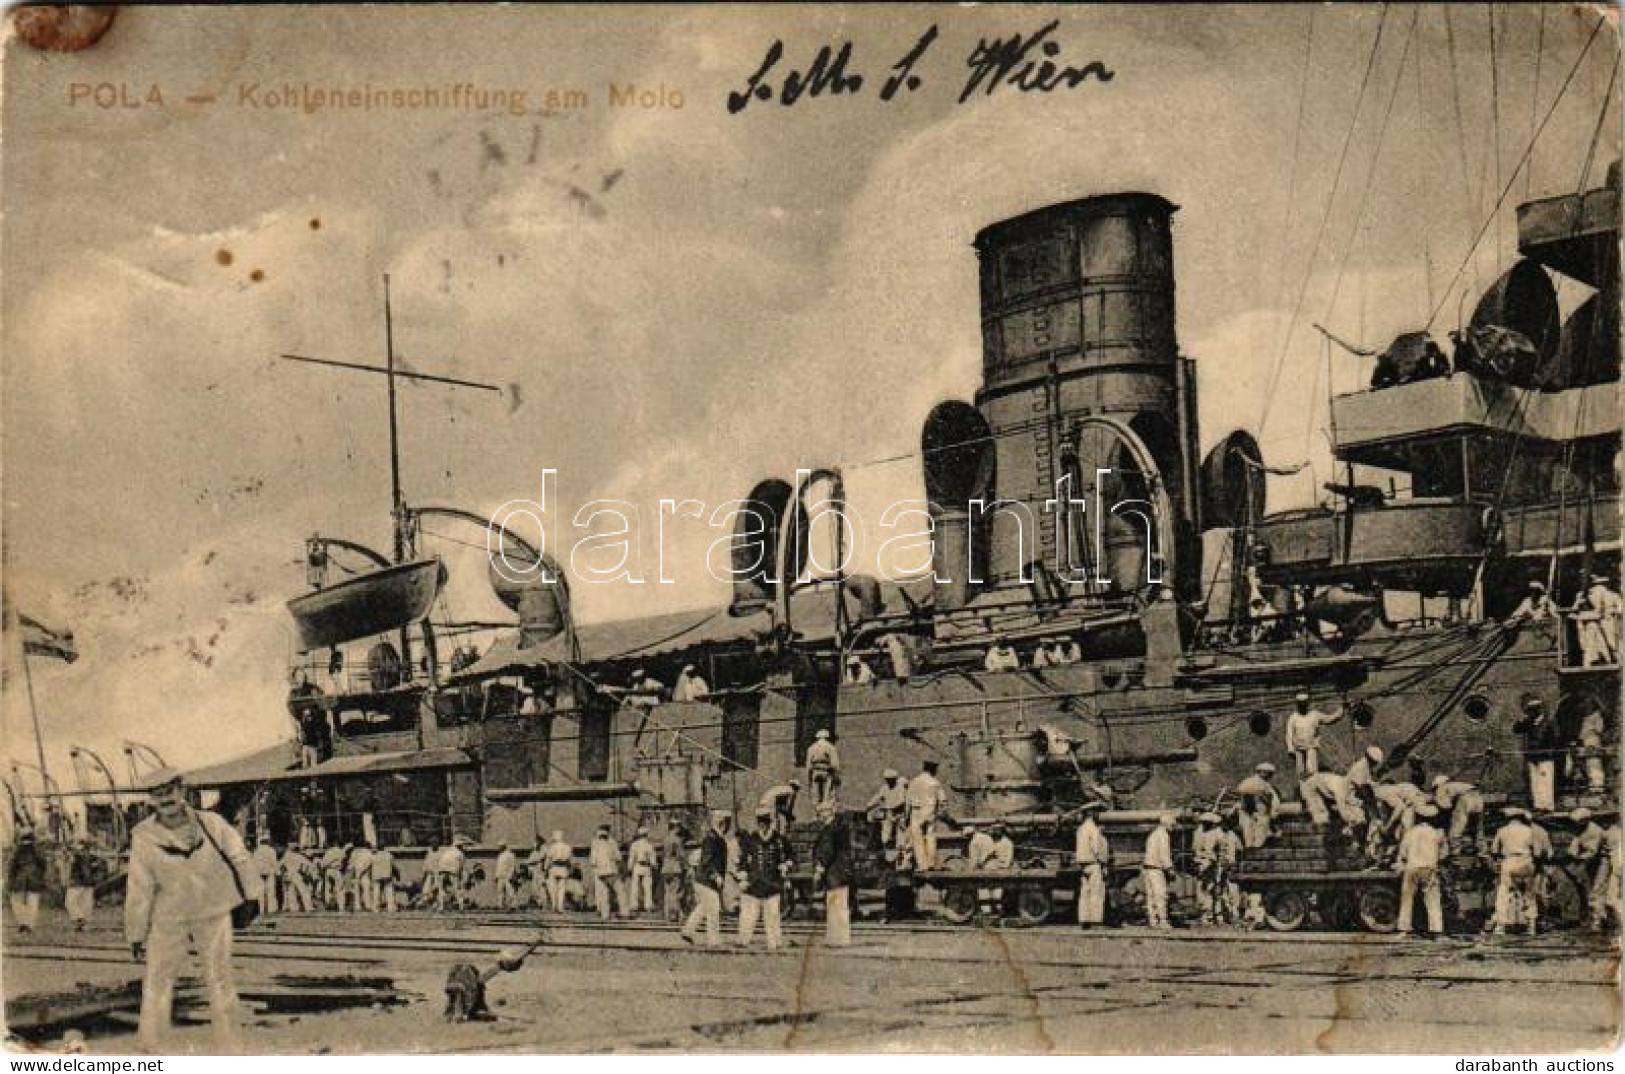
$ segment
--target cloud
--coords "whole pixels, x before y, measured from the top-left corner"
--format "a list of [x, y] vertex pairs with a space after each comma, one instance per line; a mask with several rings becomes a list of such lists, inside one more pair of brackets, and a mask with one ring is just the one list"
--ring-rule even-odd
[[[288, 732], [282, 702], [287, 684], [283, 664], [292, 651], [292, 631], [283, 606], [289, 579], [287, 545], [258, 520], [243, 520], [219, 528], [210, 543], [163, 567], [132, 574], [109, 573], [66, 590], [35, 597], [37, 587], [24, 582], [18, 605], [54, 624], [72, 628], [81, 656], [71, 665], [32, 659], [34, 685], [50, 763], [60, 783], [67, 780], [69, 746], [87, 746], [113, 764], [126, 737], [151, 746], [172, 762], [185, 764], [220, 755], [224, 746], [277, 740]], [[7, 689], [7, 741], [18, 756], [29, 756], [33, 742], [23, 696]]]

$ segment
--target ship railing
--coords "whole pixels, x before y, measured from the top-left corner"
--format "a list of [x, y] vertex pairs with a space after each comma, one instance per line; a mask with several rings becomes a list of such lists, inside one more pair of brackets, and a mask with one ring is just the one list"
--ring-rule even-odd
[[414, 676], [412, 668], [399, 667], [399, 680], [392, 685], [384, 685], [375, 681], [374, 670], [363, 660], [344, 660], [330, 661], [315, 654], [306, 654], [307, 658], [295, 660], [290, 669], [290, 680], [312, 683], [329, 696], [342, 696], [384, 692], [406, 686], [422, 686], [426, 680]]
[[554, 697], [551, 701], [506, 679], [492, 679], [445, 687], [437, 693], [434, 703], [437, 722], [441, 725], [470, 725], [493, 721], [552, 718], [561, 716], [575, 718], [581, 710], [566, 695]]
[[[348, 810], [299, 812], [292, 816], [293, 842], [307, 852], [345, 844], [364, 845], [371, 839], [379, 846], [395, 850], [446, 845], [457, 833], [480, 829], [481, 817], [475, 812], [407, 810], [363, 811]], [[308, 846], [300, 842], [307, 825], [314, 842]], [[402, 834], [411, 832], [411, 841], [402, 843]]]
[[[1558, 667], [1566, 669], [1614, 670], [1620, 666], [1619, 646], [1621, 642], [1620, 625], [1617, 621], [1611, 624], [1604, 621], [1601, 615], [1583, 606], [1576, 609], [1559, 612], [1556, 632]], [[1599, 629], [1605, 635], [1593, 643], [1592, 650], [1589, 654], [1581, 633], [1588, 629]], [[1601, 658], [1588, 661], [1588, 656]]]
[[1388, 621], [1388, 626], [1397, 631], [1410, 631], [1428, 629], [1434, 629], [1455, 624], [1448, 617], [1432, 615], [1423, 615], [1411, 617], [1392, 619]]
[[[1201, 623], [1197, 631], [1197, 648], [1219, 649], [1300, 641], [1305, 642], [1318, 642], [1326, 640], [1317, 627], [1317, 621], [1301, 613], [1282, 613], [1236, 620], [1212, 620]], [[1383, 620], [1386, 629], [1399, 633], [1438, 629], [1456, 624], [1461, 620], [1439, 615], [1419, 615]]]
[[1221, 648], [1289, 642], [1308, 638], [1318, 640], [1305, 616], [1301, 613], [1277, 613], [1243, 618], [1205, 621], [1198, 627], [1196, 641], [1199, 648]]

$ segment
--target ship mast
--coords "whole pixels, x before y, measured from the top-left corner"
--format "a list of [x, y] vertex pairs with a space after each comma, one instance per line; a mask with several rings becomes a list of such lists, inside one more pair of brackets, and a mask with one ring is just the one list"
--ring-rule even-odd
[[[443, 376], [397, 370], [393, 339], [393, 322], [388, 273], [382, 275], [385, 339], [385, 363], [382, 367], [285, 353], [278, 356], [286, 360], [380, 374], [385, 377], [387, 388], [392, 548], [391, 562], [398, 565], [407, 561], [409, 551], [408, 510], [402, 487], [400, 464], [397, 378], [406, 378], [500, 393], [501, 389], [495, 385]], [[409, 674], [412, 663], [409, 636], [406, 628], [402, 627], [399, 635], [401, 659]]]
[[393, 342], [392, 307], [390, 297], [390, 277], [383, 274], [386, 355], [384, 366], [379, 366], [285, 353], [278, 356], [285, 360], [378, 374], [386, 377], [388, 416], [392, 527], [392, 563], [403, 563], [408, 555], [407, 507], [403, 493], [400, 469], [399, 422], [397, 399], [397, 380], [403, 378], [499, 393], [502, 389], [495, 385], [439, 375], [404, 371], [397, 368]]
[[386, 352], [385, 372], [387, 384], [393, 544], [392, 558], [397, 565], [405, 560], [405, 506], [400, 477], [396, 375], [389, 282], [389, 274], [382, 276], [383, 287]]

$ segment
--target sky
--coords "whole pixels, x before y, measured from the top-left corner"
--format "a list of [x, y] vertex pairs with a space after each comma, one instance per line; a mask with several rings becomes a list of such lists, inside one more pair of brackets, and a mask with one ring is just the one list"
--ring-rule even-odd
[[[578, 612], [588, 621], [724, 603], [728, 592], [702, 568], [715, 531], [677, 524], [666, 535], [669, 586], [656, 583], [654, 525], [662, 497], [718, 504], [799, 467], [842, 465], [855, 512], [872, 523], [888, 502], [922, 495], [917, 459], [907, 457], [932, 404], [976, 392], [981, 357], [973, 234], [991, 222], [1055, 201], [1132, 188], [1174, 200], [1180, 349], [1199, 363], [1203, 446], [1240, 427], [1259, 434], [1271, 463], [1310, 466], [1270, 487], [1271, 510], [1312, 503], [1326, 477], [1327, 355], [1313, 322], [1371, 348], [1433, 320], [1439, 338], [1514, 256], [1516, 202], [1576, 190], [1597, 134], [1590, 186], [1619, 154], [1616, 30], [1606, 25], [1576, 67], [1599, 14], [1587, 5], [1368, 6], [756, 8], [124, 8], [103, 40], [81, 53], [48, 53], [7, 41], [0, 108], [0, 413], [5, 585], [21, 609], [75, 631], [83, 658], [71, 666], [35, 663], [35, 685], [52, 767], [64, 774], [70, 743], [116, 757], [122, 739], [146, 742], [177, 764], [205, 763], [287, 737], [283, 692], [294, 637], [283, 603], [303, 590], [302, 540], [315, 531], [388, 545], [387, 413], [380, 377], [281, 362], [281, 352], [376, 364], [385, 355], [382, 276], [390, 275], [395, 349], [403, 368], [495, 383], [501, 393], [403, 385], [401, 451], [406, 498], [488, 512], [513, 498], [536, 499], [550, 468], [554, 550], [573, 539], [568, 517], [593, 498], [621, 498], [643, 512], [644, 583], [578, 587]], [[1044, 94], [1006, 90], [956, 101], [979, 39], [1036, 32], [1052, 18], [1063, 62], [1102, 61], [1114, 77]], [[469, 108], [307, 112], [271, 104], [287, 88], [387, 90], [458, 85], [527, 93], [527, 114]], [[850, 40], [863, 91], [725, 108], [779, 39], [786, 69]], [[437, 522], [425, 544], [453, 569], [448, 609], [461, 619], [505, 615], [485, 589], [479, 530]], [[921, 88], [881, 102], [886, 71], [934, 23], [940, 34], [917, 66]], [[1330, 388], [1355, 391], [1369, 373], [1362, 361], [1334, 352]], [[6, 752], [27, 761], [33, 741], [14, 703], [7, 708]], [[608, 87], [632, 84], [665, 105], [613, 106]], [[586, 107], [542, 112], [547, 90], [585, 90]]]

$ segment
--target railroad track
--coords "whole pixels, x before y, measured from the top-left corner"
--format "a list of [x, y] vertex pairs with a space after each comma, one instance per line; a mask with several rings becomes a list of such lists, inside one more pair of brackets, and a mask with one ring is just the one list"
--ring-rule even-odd
[[[617, 1050], [784, 1047], [805, 1032], [820, 1046], [875, 1040], [900, 1032], [965, 1032], [970, 1025], [997, 1032], [1032, 1021], [1038, 1009], [1061, 1018], [1142, 1010], [1273, 1009], [1281, 1001], [1311, 1009], [1332, 989], [1351, 987], [1366, 1020], [1385, 1020], [1421, 1001], [1443, 1003], [1447, 1013], [1468, 1002], [1487, 1026], [1504, 988], [1542, 994], [1554, 1011], [1581, 1010], [1612, 985], [1613, 950], [1585, 946], [1568, 937], [1515, 938], [1492, 943], [1458, 940], [1419, 944], [1362, 934], [1154, 932], [1138, 927], [1084, 934], [1063, 927], [993, 929], [930, 923], [868, 924], [842, 952], [809, 945], [817, 926], [798, 922], [792, 950], [776, 955], [699, 950], [680, 944], [667, 923], [546, 922], [554, 955], [533, 975], [504, 984], [507, 1032], [520, 1036], [449, 1041], [449, 1051], [547, 1047], [567, 1051], [603, 1051], [608, 1030]], [[497, 952], [535, 935], [535, 923], [521, 915], [379, 919], [333, 914], [275, 918], [238, 936], [236, 953], [242, 990], [265, 992], [268, 1002], [325, 1011], [325, 1003], [354, 999], [338, 978], [362, 975], [389, 980], [388, 995], [432, 1004], [446, 970], [452, 963], [494, 964]], [[68, 971], [62, 995], [90, 987], [138, 987], [139, 973], [115, 929], [103, 927], [86, 934], [34, 937], [5, 949], [23, 967], [9, 980], [21, 986], [34, 966], [53, 961]], [[614, 1014], [629, 982], [657, 983], [660, 1016], [645, 1023]], [[845, 987], [895, 970], [907, 971], [909, 985], [883, 999], [866, 987]], [[581, 1021], [552, 1025], [536, 1005], [569, 1001]], [[8, 1009], [55, 1011], [44, 993], [7, 997]], [[785, 985], [799, 974], [824, 983], [787, 999]], [[405, 1016], [400, 1032], [410, 1035], [422, 1022], [421, 1007]], [[273, 1036], [287, 1028], [274, 1019], [263, 1026]], [[41, 972], [35, 987], [62, 974]]]
[[[1439, 961], [1423, 972], [1337, 971], [1313, 964], [1328, 957], [1345, 957], [1352, 951], [1368, 952], [1418, 949], [1403, 942], [1355, 934], [1222, 934], [1196, 931], [1154, 935], [1162, 943], [1260, 943], [1294, 950], [1291, 958], [1253, 966], [1284, 982], [1299, 977], [1323, 981], [1329, 977], [1361, 982], [1387, 978], [1462, 983], [1480, 980], [1476, 975], [1447, 972], [1448, 964], [1466, 956], [1504, 957], [1511, 972], [1520, 961], [1595, 957], [1604, 952], [1549, 940], [1516, 938], [1485, 947], [1459, 941], [1426, 950]], [[369, 967], [385, 966], [402, 956], [458, 956], [476, 961], [533, 936], [535, 926], [521, 918], [479, 922], [489, 926], [514, 926], [515, 936], [392, 936], [366, 932], [254, 930], [238, 935], [235, 955], [244, 962], [298, 962]], [[616, 951], [638, 954], [706, 953], [704, 949], [645, 942], [676, 930], [660, 923], [620, 924], [603, 929], [588, 923], [542, 923], [555, 931], [545, 947], [557, 950]], [[6, 956], [17, 959], [131, 966], [127, 945], [116, 942], [53, 943], [6, 944]], [[1193, 968], [1180, 963], [1158, 964], [1133, 951], [1120, 968], [1179, 977], [1226, 972], [1223, 964]], [[878, 940], [918, 933], [948, 933], [971, 938], [984, 931], [962, 926], [911, 927], [899, 924], [871, 924], [862, 933]], [[1055, 929], [1058, 955], [1023, 959], [1030, 967], [1085, 968], [1068, 949], [1085, 938], [1074, 931]], [[909, 951], [910, 961], [947, 965], [972, 965], [987, 962], [985, 953], [966, 951]], [[1154, 934], [1137, 928], [1088, 933], [1089, 946], [1145, 941]], [[843, 954], [873, 958], [881, 953], [860, 945]], [[1595, 982], [1540, 979], [1539, 983], [1590, 987]], [[625, 930], [644, 942], [617, 941], [612, 936]], [[296, 920], [311, 922], [344, 920], [335, 915]], [[805, 925], [795, 932], [800, 939], [819, 930]], [[558, 935], [569, 930], [587, 934], [575, 937]], [[718, 954], [732, 954], [726, 945]]]

